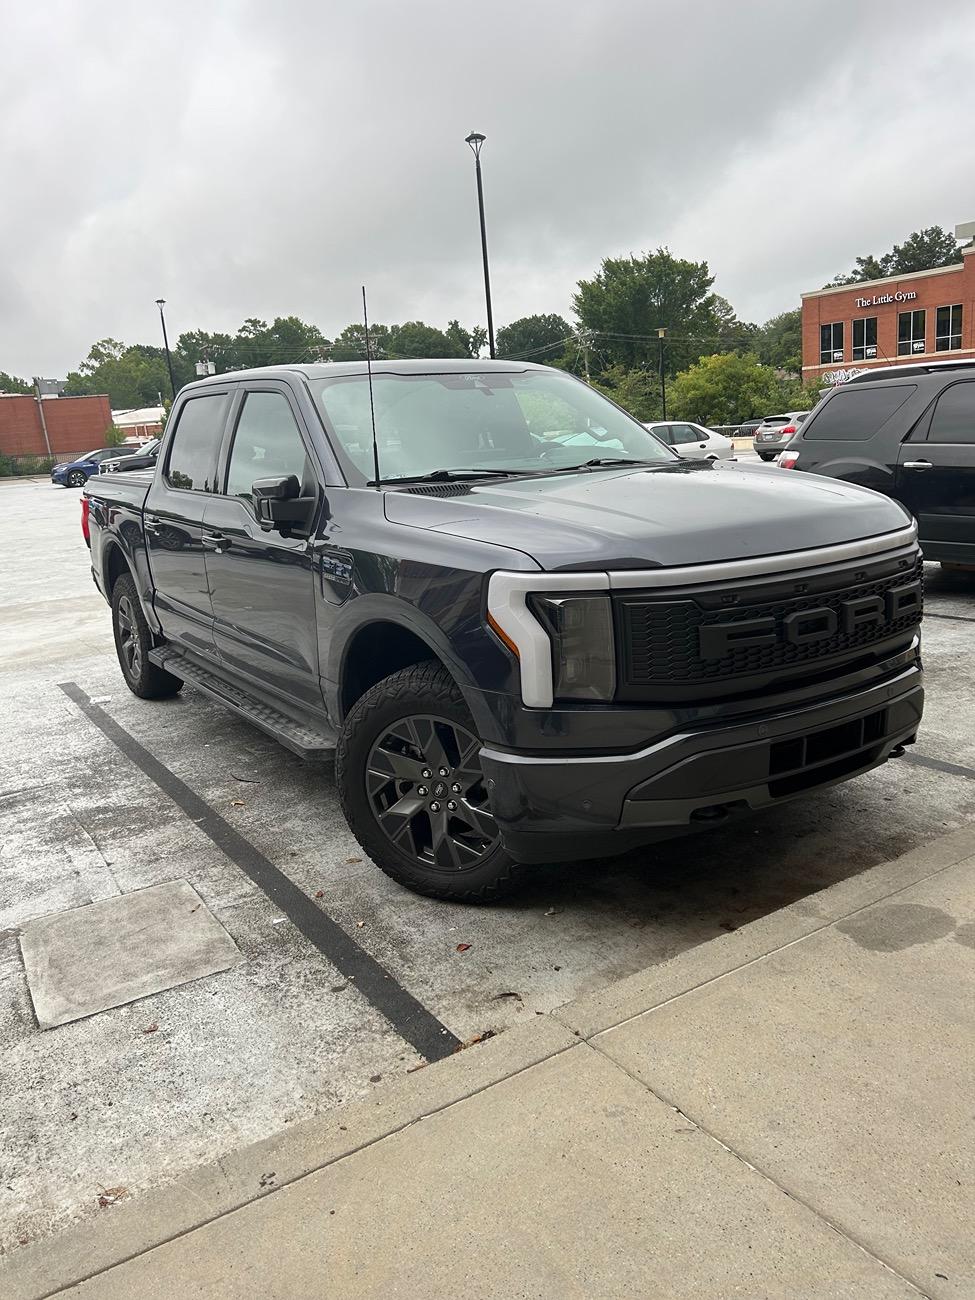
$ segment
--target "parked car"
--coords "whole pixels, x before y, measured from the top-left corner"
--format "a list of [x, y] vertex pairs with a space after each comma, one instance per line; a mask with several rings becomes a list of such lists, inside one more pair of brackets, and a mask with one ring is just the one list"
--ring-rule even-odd
[[108, 458], [118, 458], [129, 454], [122, 447], [101, 448], [90, 452], [72, 461], [55, 464], [51, 471], [51, 482], [68, 487], [82, 487], [92, 474], [97, 474], [102, 463]]
[[948, 564], [975, 565], [975, 361], [961, 361], [874, 368], [847, 382], [823, 400], [780, 458], [780, 467], [840, 479], [874, 489], [898, 500], [916, 518], [924, 558]]
[[754, 434], [753, 448], [763, 461], [773, 460], [788, 444], [809, 415], [809, 411], [794, 411], [779, 415], [766, 417]]
[[743, 438], [748, 437], [753, 437], [758, 428], [765, 422], [766, 417], [754, 417], [742, 422], [738, 427], [736, 436]]
[[100, 463], [99, 472], [103, 474], [112, 472], [150, 469], [154, 467], [156, 461], [161, 440], [156, 438], [132, 452], [127, 452], [123, 455], [106, 458]]
[[650, 422], [643, 426], [674, 449], [682, 458], [704, 460], [734, 460], [734, 445], [731, 440], [698, 424], [687, 422]]
[[463, 360], [381, 362], [314, 364], [235, 372], [200, 380], [178, 394], [153, 474], [100, 474], [87, 482], [92, 575], [111, 608], [119, 665], [130, 691], [146, 700], [174, 695], [187, 682], [303, 755], [333, 756], [342, 810], [365, 853], [391, 877], [422, 894], [477, 903], [495, 897], [530, 864], [606, 855], [722, 822], [875, 768], [916, 738], [923, 699], [918, 630], [923, 593], [914, 525], [901, 506], [879, 494], [810, 476], [781, 475], [774, 487], [761, 466], [682, 460], [623, 411], [568, 373], [522, 362]]

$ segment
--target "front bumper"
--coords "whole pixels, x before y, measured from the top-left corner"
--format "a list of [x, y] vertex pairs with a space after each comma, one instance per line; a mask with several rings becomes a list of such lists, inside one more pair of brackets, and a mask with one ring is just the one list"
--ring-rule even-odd
[[577, 859], [624, 851], [637, 845], [713, 826], [734, 816], [782, 803], [799, 795], [840, 782], [885, 763], [895, 749], [915, 739], [923, 709], [923, 680], [919, 661], [887, 681], [812, 706], [724, 727], [713, 727], [671, 735], [636, 752], [585, 757], [521, 754], [484, 746], [481, 761], [505, 848], [516, 860], [528, 863]]

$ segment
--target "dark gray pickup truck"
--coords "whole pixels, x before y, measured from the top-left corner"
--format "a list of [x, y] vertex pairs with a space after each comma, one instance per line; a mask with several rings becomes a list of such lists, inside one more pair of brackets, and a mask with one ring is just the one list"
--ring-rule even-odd
[[279, 367], [212, 377], [181, 390], [171, 414], [154, 472], [96, 476], [89, 483], [92, 575], [111, 606], [120, 665], [130, 690], [147, 700], [172, 695], [185, 682], [226, 704], [304, 757], [332, 755], [343, 809], [364, 851], [395, 880], [432, 896], [475, 901], [496, 897], [525, 864], [597, 856], [716, 824], [875, 768], [915, 739], [923, 703], [919, 647], [923, 572], [914, 523], [897, 502], [859, 487], [759, 466], [683, 461], [619, 408], [570, 375], [527, 363], [470, 361], [382, 362], [369, 378], [362, 363]]

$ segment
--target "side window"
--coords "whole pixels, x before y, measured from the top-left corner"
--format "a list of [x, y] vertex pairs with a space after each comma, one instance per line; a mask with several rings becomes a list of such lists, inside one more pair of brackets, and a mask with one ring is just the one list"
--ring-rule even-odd
[[208, 492], [216, 492], [217, 456], [222, 436], [229, 399], [228, 394], [214, 394], [191, 398], [182, 408], [169, 450], [165, 476], [170, 486], [181, 489]]
[[229, 463], [226, 494], [250, 501], [253, 482], [260, 478], [296, 476], [302, 485], [307, 485], [312, 476], [310, 464], [288, 399], [280, 392], [252, 392], [247, 394], [237, 425]]
[[957, 383], [946, 389], [938, 399], [929, 429], [927, 441], [933, 443], [975, 443], [975, 381]]
[[807, 440], [866, 441], [875, 435], [887, 421], [916, 392], [916, 385], [900, 385], [873, 389], [851, 385], [841, 389], [819, 406], [813, 416], [804, 427], [803, 438]]
[[687, 424], [679, 423], [671, 426], [672, 444], [676, 446], [688, 444], [697, 442], [701, 440], [701, 436], [692, 427]]

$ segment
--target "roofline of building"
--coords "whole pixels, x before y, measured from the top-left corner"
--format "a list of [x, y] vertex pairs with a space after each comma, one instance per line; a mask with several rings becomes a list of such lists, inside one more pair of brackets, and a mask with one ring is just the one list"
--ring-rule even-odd
[[964, 269], [963, 261], [952, 265], [915, 272], [899, 274], [878, 279], [860, 281], [848, 284], [831, 286], [818, 290], [805, 292], [800, 295], [802, 299], [831, 295], [838, 293], [850, 292], [863, 287], [895, 284], [900, 282], [960, 271]]

